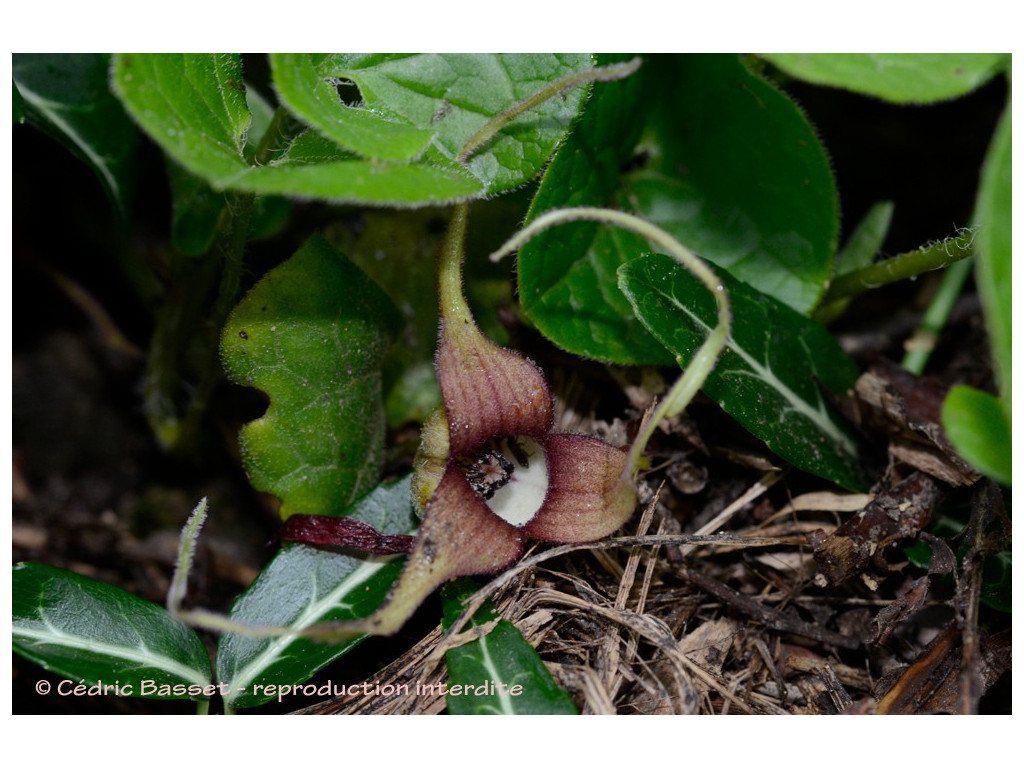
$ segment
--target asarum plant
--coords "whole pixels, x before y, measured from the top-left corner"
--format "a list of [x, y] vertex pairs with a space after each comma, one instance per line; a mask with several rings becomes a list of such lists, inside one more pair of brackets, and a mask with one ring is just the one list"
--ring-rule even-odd
[[335, 626], [337, 630], [384, 635], [394, 633], [433, 590], [453, 577], [497, 573], [521, 559], [527, 538], [556, 543], [579, 543], [601, 539], [616, 530], [632, 515], [637, 499], [628, 452], [593, 437], [553, 432], [554, 404], [543, 374], [533, 362], [486, 339], [475, 323], [462, 293], [461, 265], [467, 213], [466, 206], [457, 206], [442, 251], [440, 275], [441, 325], [436, 365], [444, 407], [426, 425], [413, 480], [414, 493], [423, 510], [423, 521], [416, 537], [383, 537], [364, 524], [342, 518], [293, 515], [286, 523], [280, 538], [318, 544], [333, 544], [377, 553], [408, 546], [408, 563], [382, 607], [367, 619]]
[[636, 503], [635, 475], [644, 463], [643, 450], [658, 424], [682, 411], [702, 385], [729, 337], [731, 314], [725, 289], [708, 266], [660, 228], [622, 211], [584, 207], [552, 210], [538, 217], [490, 257], [494, 262], [519, 248], [540, 231], [570, 221], [591, 220], [634, 231], [691, 271], [716, 298], [718, 321], [674, 385], [645, 421], [628, 451], [592, 437], [553, 432], [554, 404], [544, 376], [533, 362], [488, 340], [476, 326], [462, 292], [461, 267], [468, 206], [457, 205], [442, 250], [439, 273], [441, 324], [436, 362], [443, 404], [424, 426], [420, 449], [414, 462], [413, 493], [423, 519], [416, 536], [382, 534], [364, 522], [344, 517], [291, 515], [276, 537], [281, 540], [342, 547], [370, 554], [408, 554], [406, 565], [381, 607], [366, 619], [323, 623], [301, 629], [248, 625], [201, 609], [181, 610], [191, 551], [202, 519], [186, 525], [169, 611], [193, 625], [255, 637], [294, 635], [332, 643], [363, 634], [388, 635], [397, 631], [435, 588], [455, 577], [496, 573], [519, 561], [528, 538], [559, 544], [593, 542], [612, 533], [630, 518]]

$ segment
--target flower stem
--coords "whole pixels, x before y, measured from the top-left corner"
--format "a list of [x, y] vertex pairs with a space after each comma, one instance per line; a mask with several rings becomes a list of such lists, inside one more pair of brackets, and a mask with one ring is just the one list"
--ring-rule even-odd
[[440, 304], [450, 316], [467, 319], [472, 323], [472, 316], [462, 290], [462, 265], [468, 213], [468, 203], [458, 203], [453, 208], [450, 223], [441, 248], [439, 267], [439, 282]]
[[540, 216], [515, 235], [490, 257], [494, 262], [519, 249], [537, 234], [553, 226], [575, 221], [588, 220], [611, 224], [636, 233], [672, 257], [702, 282], [716, 299], [718, 322], [698, 349], [680, 377], [643, 425], [630, 450], [628, 466], [634, 474], [642, 464], [642, 455], [649, 440], [660, 422], [681, 413], [699, 390], [713, 368], [729, 337], [731, 321], [731, 313], [726, 290], [713, 271], [699, 258], [662, 229], [640, 218], [624, 212], [602, 208], [581, 207], [552, 210]]
[[576, 73], [571, 73], [548, 84], [529, 97], [506, 109], [495, 116], [470, 137], [455, 160], [463, 164], [467, 162], [470, 156], [487, 143], [503, 128], [515, 120], [524, 113], [536, 107], [566, 89], [590, 82], [606, 82], [622, 79], [634, 73], [640, 67], [641, 59], [635, 58], [629, 61], [600, 67]]

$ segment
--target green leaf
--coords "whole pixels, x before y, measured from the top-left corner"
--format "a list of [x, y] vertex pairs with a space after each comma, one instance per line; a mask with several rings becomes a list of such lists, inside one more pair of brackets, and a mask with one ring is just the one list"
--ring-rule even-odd
[[[213, 243], [223, 214], [228, 205], [229, 193], [214, 191], [205, 179], [187, 170], [168, 156], [167, 169], [172, 196], [172, 240], [179, 251], [189, 255], [198, 255], [206, 252]], [[290, 212], [290, 204], [284, 198], [260, 196], [255, 202], [250, 221], [250, 238], [257, 239], [273, 234]], [[271, 123], [273, 108], [253, 89], [246, 89], [246, 102], [252, 114], [252, 122], [247, 132], [243, 153], [250, 162], [255, 156], [256, 148]]]
[[655, 59], [650, 71], [657, 93], [645, 140], [652, 158], [644, 168], [623, 178], [624, 195], [635, 205], [634, 212], [665, 229], [686, 246], [739, 279], [804, 314], [814, 309], [831, 277], [838, 236], [838, 205], [836, 188], [823, 147], [800, 110], [786, 95], [748, 70], [735, 55], [696, 55]]
[[990, 394], [973, 388], [961, 385], [952, 388], [943, 403], [942, 412], [942, 423], [947, 436], [956, 451], [975, 468], [1004, 485], [1011, 486], [1012, 464], [1012, 444], [1010, 416], [1004, 402]]
[[[629, 304], [615, 286], [615, 269], [647, 248], [641, 237], [591, 223], [574, 223], [538, 235], [519, 251], [517, 272], [520, 301], [525, 314], [550, 340], [579, 355], [624, 364], [671, 364], [672, 358], [635, 318]], [[577, 126], [550, 163], [532, 204], [529, 220], [552, 208], [585, 205], [605, 205], [619, 189], [620, 168], [632, 158], [643, 127], [643, 85], [639, 74], [622, 81], [598, 84]]]
[[19, 96], [28, 122], [47, 132], [92, 168], [119, 214], [126, 215], [134, 186], [134, 158], [139, 135], [118, 101], [109, 90], [109, 56], [105, 54], [13, 54], [12, 72], [17, 103]]
[[[364, 618], [378, 608], [401, 569], [402, 560], [393, 558], [359, 558], [298, 544], [281, 549], [233, 606], [230, 616], [233, 621], [266, 626], [284, 626], [300, 630], [320, 622]], [[334, 645], [293, 637], [253, 639], [234, 634], [225, 634], [218, 645], [217, 668], [221, 681], [226, 684], [225, 702], [235, 708], [256, 706], [276, 698], [278, 692], [254, 687], [292, 685], [304, 682], [317, 671], [361, 642], [365, 636]], [[380, 486], [343, 513], [368, 523], [383, 533], [410, 533], [415, 526], [411, 500], [410, 481], [408, 477], [396, 483]]]
[[[337, 105], [345, 125], [324, 123], [335, 102], [317, 103], [316, 93], [306, 93], [281, 58], [277, 61], [288, 98], [308, 97], [295, 107], [315, 125], [323, 124], [333, 137], [345, 133], [341, 144], [309, 129], [266, 165], [253, 166], [242, 148], [249, 117], [244, 98], [239, 57], [225, 54], [126, 54], [115, 57], [114, 84], [128, 111], [162, 149], [189, 170], [207, 180], [213, 188], [322, 199], [334, 202], [397, 205], [441, 204], [497, 192], [525, 183], [543, 166], [580, 107], [583, 89], [573, 89], [513, 122], [463, 166], [453, 161], [464, 142], [489, 119], [564, 74], [589, 68], [587, 56], [515, 55], [336, 56], [286, 61], [314, 66], [321, 77], [350, 78], [359, 83], [366, 105], [363, 111]], [[417, 137], [429, 130], [434, 138], [413, 164], [387, 160], [410, 153], [409, 136]], [[365, 158], [354, 154], [355, 149], [384, 155]], [[382, 122], [392, 126], [380, 134]]]
[[400, 323], [397, 312], [380, 288], [318, 236], [312, 236], [292, 258], [267, 274], [237, 306], [225, 325], [221, 350], [228, 376], [237, 383], [262, 389], [271, 399], [266, 415], [242, 428], [239, 445], [252, 483], [257, 489], [280, 496], [282, 518], [294, 513], [332, 514], [348, 505], [379, 481], [384, 440], [384, 417], [381, 387], [381, 360]]
[[1012, 353], [1011, 344], [1012, 278], [1011, 147], [1011, 111], [1009, 103], [998, 125], [982, 170], [982, 177], [974, 217], [978, 227], [975, 275], [984, 310], [996, 376], [1002, 397], [998, 399], [985, 392], [963, 386], [953, 387], [943, 405], [942, 419], [948, 438], [958, 453], [980, 471], [1004, 485], [1011, 485], [1011, 397]]
[[855, 271], [871, 264], [879, 251], [888, 233], [894, 211], [894, 204], [890, 201], [881, 201], [872, 206], [851, 234], [846, 244], [838, 253], [835, 260], [835, 274], [840, 275]]
[[985, 314], [997, 379], [1002, 397], [1010, 403], [1011, 391], [1012, 229], [1011, 104], [1008, 103], [998, 125], [983, 166], [981, 182], [973, 220], [978, 227], [977, 242], [978, 254], [975, 275]]
[[817, 84], [841, 88], [898, 103], [925, 103], [954, 98], [970, 92], [986, 82], [998, 71], [1008, 67], [1008, 55], [997, 53], [827, 53], [823, 54], [763, 54], [764, 58], [792, 77]]
[[[446, 657], [449, 678], [447, 704], [449, 714], [458, 715], [500, 714], [511, 715], [543, 715], [578, 714], [578, 710], [566, 691], [557, 685], [534, 648], [525, 640], [517, 628], [507, 620], [500, 620], [486, 636], [448, 651]], [[444, 610], [443, 625], [445, 629], [451, 626], [464, 610], [466, 602], [479, 588], [471, 579], [460, 579], [446, 585], [442, 590]], [[498, 618], [493, 604], [488, 601], [468, 622], [467, 629], [485, 624]]]
[[[856, 383], [857, 368], [823, 327], [788, 307], [719, 271], [720, 278], [727, 288], [733, 313], [732, 333], [717, 366], [705, 382], [704, 389], [722, 408], [784, 459], [799, 468], [855, 490], [865, 489], [853, 435], [825, 401], [818, 384], [833, 392], [842, 392]], [[667, 256], [652, 254], [630, 262], [619, 269], [620, 284], [645, 326], [673, 352], [683, 367], [717, 321], [715, 303], [705, 287]]]
[[[366, 111], [377, 114], [378, 119], [403, 123], [434, 135], [421, 160], [439, 167], [451, 166], [467, 141], [492, 118], [565, 75], [591, 69], [591, 57], [581, 54], [333, 54], [318, 60], [315, 66], [321, 77], [349, 79], [359, 87]], [[567, 90], [507, 125], [495, 138], [468, 159], [467, 168], [482, 183], [484, 193], [495, 194], [524, 184], [542, 169], [579, 110], [586, 88], [578, 87]]]
[[[545, 174], [530, 214], [531, 219], [552, 208], [573, 205], [615, 206], [655, 223], [706, 259], [805, 314], [815, 306], [831, 276], [838, 229], [837, 196], [825, 153], [806, 120], [789, 98], [746, 69], [736, 55], [695, 55], [646, 58], [638, 74], [626, 82], [597, 85], [578, 128], [560, 149]], [[628, 305], [614, 289], [614, 270], [650, 248], [639, 238], [586, 223], [553, 229], [530, 242], [519, 253], [519, 291], [525, 313], [550, 340], [575, 353], [616, 363], [661, 364], [666, 356], [636, 322]]]
[[224, 189], [223, 181], [245, 172], [250, 168], [243, 154], [246, 132], [250, 125], [251, 117], [246, 101], [240, 58], [232, 54], [119, 54], [114, 57], [113, 84], [129, 113], [159, 146], [186, 168], [208, 180], [215, 188]]
[[280, 54], [269, 54], [273, 80], [282, 104], [309, 126], [346, 149], [367, 157], [398, 161], [407, 161], [422, 153], [433, 136], [434, 130], [385, 119], [379, 112], [369, 108], [347, 106], [341, 102], [334, 75], [335, 57], [318, 54]]
[[214, 188], [229, 188], [261, 194], [273, 194], [304, 198], [314, 198], [334, 203], [408, 206], [449, 203], [483, 194], [482, 184], [460, 168], [445, 168], [422, 164], [410, 165], [397, 165], [353, 158], [334, 146], [324, 151], [311, 152], [314, 145], [325, 140], [308, 130], [279, 158], [264, 166], [250, 169], [239, 174], [210, 180]]
[[450, 201], [479, 193], [481, 184], [460, 169], [386, 164], [356, 159], [329, 141], [307, 131], [276, 159], [264, 166], [252, 166], [245, 152], [245, 137], [251, 118], [246, 102], [240, 58], [232, 54], [121, 54], [114, 58], [113, 83], [128, 112], [166, 153], [187, 169], [206, 180], [214, 190], [234, 189], [247, 192], [321, 198], [336, 202], [366, 202], [407, 204]]
[[48, 669], [77, 682], [119, 684], [119, 695], [142, 696], [149, 698], [208, 698], [212, 694], [209, 657], [203, 644], [196, 633], [171, 616], [165, 609], [111, 585], [56, 568], [36, 563], [18, 563], [12, 569], [13, 651]]

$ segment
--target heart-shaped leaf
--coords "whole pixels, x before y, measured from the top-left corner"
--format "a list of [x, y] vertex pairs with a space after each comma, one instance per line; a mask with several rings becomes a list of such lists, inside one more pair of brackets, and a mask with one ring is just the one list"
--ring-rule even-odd
[[210, 698], [211, 673], [208, 653], [197, 634], [160, 607], [112, 585], [96, 581], [71, 572], [38, 563], [19, 563], [13, 567], [12, 584], [13, 618], [13, 645], [15, 652], [75, 682], [118, 684], [118, 695], [152, 698]]
[[[863, 490], [865, 486], [859, 467], [856, 442], [848, 428], [828, 405], [818, 387], [819, 383], [832, 392], [842, 392], [854, 385], [859, 371], [824, 327], [775, 300], [720, 272], [720, 276], [728, 291], [733, 314], [733, 327], [727, 346], [703, 388], [722, 408], [785, 460], [802, 469], [831, 480], [850, 489]], [[685, 365], [716, 323], [716, 304], [704, 286], [666, 255], [652, 254], [627, 263], [619, 270], [620, 284], [645, 326]]]
[[817, 304], [831, 275], [838, 235], [838, 199], [835, 185], [824, 150], [803, 114], [788, 97], [765, 80], [751, 73], [734, 54], [654, 58], [649, 75], [662, 98], [655, 98], [645, 143], [652, 158], [641, 170], [623, 177], [623, 195], [633, 203], [637, 214], [662, 227], [695, 252], [737, 278], [805, 314]]
[[[234, 605], [229, 618], [244, 624], [292, 628], [298, 631], [317, 623], [367, 617], [380, 605], [401, 568], [401, 559], [356, 557], [297, 544], [282, 549]], [[332, 645], [292, 636], [254, 639], [231, 633], [223, 635], [218, 647], [217, 670], [225, 689], [226, 705], [237, 708], [256, 706], [276, 698], [277, 690], [266, 686], [297, 685], [362, 641], [363, 636]], [[396, 483], [380, 486], [343, 513], [369, 524], [384, 534], [409, 534], [415, 526], [408, 478]]]
[[290, 259], [267, 274], [237, 306], [226, 323], [222, 340], [223, 363], [232, 381], [262, 389], [271, 399], [266, 415], [242, 428], [239, 445], [253, 486], [282, 498], [281, 517], [298, 512], [308, 514], [334, 514], [374, 486], [379, 477], [385, 432], [380, 369], [382, 358], [401, 321], [386, 295], [352, 263], [331, 248], [321, 237], [314, 236]]
[[[816, 305], [831, 275], [838, 234], [837, 195], [825, 153], [802, 113], [788, 97], [749, 71], [736, 55], [647, 56], [634, 82], [595, 85], [595, 93], [577, 130], [559, 150], [543, 178], [530, 213], [531, 220], [550, 208], [574, 205], [616, 206], [657, 224], [690, 249], [747, 283], [806, 314]], [[663, 354], [637, 326], [631, 311], [611, 287], [614, 269], [650, 249], [641, 239], [584, 223], [560, 228], [535, 238], [519, 252], [519, 290], [525, 313], [551, 340], [572, 352], [616, 363], [653, 364], [664, 362]]]

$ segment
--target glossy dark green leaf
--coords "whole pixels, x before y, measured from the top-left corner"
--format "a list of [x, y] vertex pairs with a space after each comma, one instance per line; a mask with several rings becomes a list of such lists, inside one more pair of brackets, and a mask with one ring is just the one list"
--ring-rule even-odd
[[124, 216], [129, 205], [134, 186], [134, 155], [138, 142], [138, 133], [119, 102], [109, 91], [109, 56], [105, 54], [13, 54], [12, 69], [16, 98], [21, 100], [27, 121], [54, 137], [93, 169], [117, 210]]
[[838, 196], [825, 151], [801, 111], [785, 94], [747, 69], [736, 55], [694, 55], [653, 58], [649, 72], [655, 89], [649, 97], [653, 106], [645, 139], [651, 159], [641, 170], [623, 176], [623, 194], [639, 215], [666, 229], [686, 246], [739, 279], [804, 314], [815, 307], [831, 277], [838, 236]]
[[1009, 55], [996, 53], [820, 53], [816, 54], [766, 54], [762, 56], [792, 77], [823, 85], [837, 87], [899, 103], [927, 103], [961, 96], [980, 86], [1001, 69], [1008, 67]]
[[[447, 705], [449, 714], [460, 715], [498, 714], [508, 715], [578, 714], [578, 710], [566, 691], [557, 685], [537, 653], [514, 625], [501, 619], [487, 635], [446, 652], [448, 679]], [[443, 625], [447, 630], [462, 613], [465, 607], [464, 603], [479, 587], [471, 579], [458, 579], [442, 588], [444, 611]], [[488, 600], [467, 623], [466, 629], [485, 624], [498, 618], [493, 605]]]
[[[300, 630], [320, 622], [367, 617], [380, 604], [401, 569], [401, 558], [356, 557], [297, 544], [284, 547], [236, 602], [230, 614], [233, 620], [254, 625], [284, 626]], [[230, 633], [221, 637], [217, 655], [217, 671], [226, 691], [225, 702], [235, 708], [252, 707], [274, 699], [278, 691], [264, 687], [304, 683], [314, 673], [364, 640], [357, 637], [336, 645], [314, 642], [304, 638], [288, 637], [253, 639]], [[410, 533], [415, 526], [408, 478], [393, 484], [380, 486], [343, 513], [372, 525], [383, 533]]]
[[12, 574], [13, 651], [75, 682], [119, 684], [119, 695], [153, 698], [210, 698], [211, 671], [208, 654], [199, 636], [160, 607], [112, 585], [93, 580], [68, 571], [36, 563], [16, 563]]
[[[817, 303], [831, 274], [838, 227], [836, 190], [824, 151], [803, 115], [789, 99], [730, 55], [648, 56], [638, 73], [624, 82], [598, 84], [580, 122], [546, 170], [529, 218], [556, 207], [610, 204], [656, 223], [702, 256], [805, 314]], [[571, 352], [615, 363], [658, 364], [666, 362], [665, 353], [636, 320], [629, 306], [613, 287], [616, 268], [650, 249], [639, 237], [588, 223], [561, 226], [542, 234], [521, 249], [518, 260], [519, 292], [524, 311], [546, 336]]]
[[[615, 287], [615, 269], [647, 248], [642, 239], [632, 234], [589, 223], [573, 223], [540, 234], [519, 251], [517, 266], [519, 297], [524, 312], [545, 335], [564, 348], [581, 355], [617, 363], [668, 364], [673, 360], [634, 316], [628, 302]], [[583, 205], [605, 205], [619, 189], [621, 168], [632, 160], [643, 126], [643, 84], [638, 73], [623, 81], [596, 84], [582, 117], [547, 169], [531, 206], [530, 219], [553, 208]]]
[[264, 390], [271, 402], [264, 416], [244, 426], [239, 439], [245, 465], [254, 487], [281, 497], [282, 518], [294, 513], [335, 514], [378, 483], [385, 433], [381, 385], [381, 361], [400, 323], [397, 311], [380, 288], [355, 266], [318, 236], [313, 236], [293, 257], [267, 274], [237, 306], [226, 323], [221, 348], [225, 367], [232, 381]]
[[[853, 386], [859, 372], [825, 328], [775, 300], [718, 271], [728, 291], [733, 314], [733, 327], [727, 346], [703, 388], [726, 411], [777, 454], [799, 468], [854, 490], [866, 489], [860, 470], [855, 439], [847, 426], [827, 404], [818, 384], [838, 394]], [[620, 284], [642, 321], [685, 366], [716, 322], [716, 304], [705, 287], [667, 256], [655, 254], [636, 259], [619, 269]]]
[[1012, 471], [1012, 444], [1011, 421], [1004, 402], [990, 394], [967, 386], [956, 386], [951, 389], [943, 403], [942, 412], [942, 422], [946, 435], [957, 452], [974, 467], [1004, 485], [1011, 485]]

